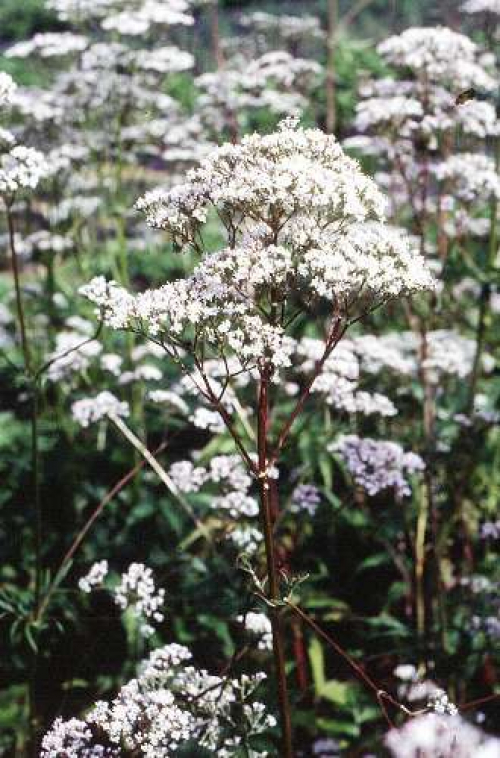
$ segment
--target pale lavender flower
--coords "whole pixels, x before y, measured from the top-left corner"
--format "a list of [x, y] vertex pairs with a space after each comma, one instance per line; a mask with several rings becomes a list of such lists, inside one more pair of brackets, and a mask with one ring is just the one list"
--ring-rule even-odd
[[367, 494], [373, 496], [386, 489], [393, 489], [400, 498], [411, 494], [411, 489], [406, 476], [423, 470], [425, 466], [421, 457], [414, 453], [410, 452], [405, 453], [402, 447], [397, 443], [389, 441], [379, 441], [368, 438], [361, 438], [356, 435], [345, 435], [336, 442], [329, 445], [329, 450], [340, 454], [357, 485], [366, 490]]
[[500, 539], [500, 519], [496, 521], [488, 521], [483, 523], [480, 528], [480, 535], [482, 539], [487, 539], [496, 540]]
[[305, 512], [310, 516], [314, 516], [318, 506], [321, 501], [320, 491], [315, 485], [309, 484], [298, 484], [295, 488], [292, 494], [291, 507], [292, 512], [300, 513], [301, 512]]
[[451, 758], [495, 758], [500, 752], [500, 740], [487, 735], [457, 716], [450, 716], [434, 714], [428, 714], [409, 719], [403, 727], [391, 730], [386, 737], [385, 742], [393, 758]]

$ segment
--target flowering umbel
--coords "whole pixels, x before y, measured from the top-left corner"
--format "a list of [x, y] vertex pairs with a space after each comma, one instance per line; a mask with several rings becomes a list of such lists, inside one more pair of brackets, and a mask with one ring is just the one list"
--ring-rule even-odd
[[[285, 120], [275, 134], [246, 136], [240, 145], [224, 145], [188, 174], [187, 182], [169, 191], [155, 190], [141, 198], [136, 206], [145, 212], [149, 225], [165, 230], [179, 249], [196, 251], [202, 258], [191, 276], [136, 295], [98, 277], [81, 290], [96, 305], [107, 323], [116, 328], [134, 328], [155, 336], [173, 350], [195, 345], [219, 356], [233, 353], [245, 368], [266, 359], [276, 368], [288, 366], [296, 343], [285, 333], [293, 311], [310, 309], [325, 300], [337, 316], [347, 321], [388, 299], [432, 288], [434, 283], [422, 257], [411, 249], [408, 238], [384, 224], [385, 199], [372, 180], [363, 174], [357, 162], [345, 155], [334, 137], [315, 129], [300, 129], [295, 120]], [[215, 253], [206, 253], [202, 230], [209, 216], [217, 215], [226, 235], [227, 246]]]

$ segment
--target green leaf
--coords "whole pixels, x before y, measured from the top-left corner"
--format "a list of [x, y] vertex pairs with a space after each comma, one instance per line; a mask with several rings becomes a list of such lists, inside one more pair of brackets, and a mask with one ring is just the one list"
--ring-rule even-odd
[[75, 689], [84, 689], [89, 686], [89, 682], [83, 679], [77, 678], [67, 681], [63, 682], [61, 686], [62, 690], [69, 691]]
[[355, 738], [359, 736], [360, 730], [358, 726], [351, 721], [336, 719], [317, 718], [317, 725], [319, 729], [329, 735], [336, 736], [346, 736]]
[[338, 705], [343, 706], [347, 705], [350, 694], [350, 685], [346, 683], [336, 680], [329, 680], [323, 684], [318, 694], [322, 697]]
[[325, 682], [324, 667], [324, 656], [323, 649], [320, 642], [314, 637], [309, 644], [308, 654], [309, 656], [316, 692], [320, 691]]
[[360, 563], [356, 570], [356, 574], [367, 569], [374, 568], [391, 562], [390, 556], [385, 552], [383, 553], [379, 553], [369, 556]]
[[379, 721], [381, 714], [381, 710], [377, 707], [371, 706], [367, 706], [362, 708], [354, 710], [355, 719], [357, 724], [362, 724], [375, 721]]
[[25, 625], [24, 633], [27, 641], [33, 652], [38, 653], [38, 642], [36, 638], [37, 628], [30, 624]]
[[395, 634], [405, 637], [409, 637], [410, 633], [407, 627], [398, 620], [388, 614], [380, 614], [379, 616], [371, 618], [364, 619], [365, 623], [370, 627], [378, 630], [385, 629], [386, 633]]
[[332, 458], [323, 454], [320, 454], [318, 460], [318, 464], [323, 480], [324, 487], [328, 490], [332, 490], [333, 480], [333, 473]]

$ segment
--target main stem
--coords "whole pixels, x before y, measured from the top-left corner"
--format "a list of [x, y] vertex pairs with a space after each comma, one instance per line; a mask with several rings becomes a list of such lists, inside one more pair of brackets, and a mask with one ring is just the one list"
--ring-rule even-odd
[[[270, 371], [268, 365], [261, 368], [258, 407], [258, 458], [260, 493], [260, 506], [262, 526], [265, 542], [268, 585], [268, 597], [271, 603], [269, 612], [272, 629], [274, 661], [276, 673], [282, 744], [282, 758], [293, 758], [292, 735], [292, 730], [285, 663], [282, 616], [280, 607], [272, 604], [280, 600], [279, 587], [279, 578], [277, 569], [273, 531], [273, 521], [276, 514], [272, 512], [277, 506], [276, 502], [272, 503], [271, 485], [268, 468], [269, 464], [267, 437], [269, 414], [269, 393]], [[274, 485], [274, 494], [277, 501], [277, 490]]]
[[15, 288], [16, 306], [20, 335], [26, 373], [29, 377], [31, 374], [31, 358], [25, 323], [24, 310], [20, 282], [20, 275], [15, 244], [15, 237], [14, 226], [10, 204], [6, 204], [6, 214], [8, 227], [10, 254], [11, 252], [11, 265]]
[[[34, 578], [34, 609], [33, 618], [37, 620], [40, 602], [42, 569], [42, 514], [40, 497], [38, 427], [39, 399], [39, 389], [38, 378], [33, 371], [30, 348], [27, 334], [23, 300], [21, 290], [20, 273], [15, 242], [15, 234], [11, 203], [6, 202], [6, 211], [12, 272], [15, 290], [17, 316], [24, 362], [24, 371], [26, 379], [30, 383], [31, 395], [31, 455], [33, 488], [32, 493], [35, 516], [35, 555]], [[28, 751], [35, 751], [36, 747], [38, 727], [38, 719], [36, 699], [36, 690], [38, 655], [37, 650], [33, 650], [31, 655], [30, 674], [28, 686], [28, 707], [29, 713], [28, 736]]]
[[[491, 270], [494, 265], [495, 258], [498, 248], [498, 231], [497, 227], [498, 201], [496, 197], [492, 197], [491, 202], [490, 233], [487, 259], [486, 264], [486, 274], [487, 280], [483, 282], [481, 289], [476, 337], [476, 346], [471, 375], [467, 411], [470, 416], [473, 412], [478, 380], [480, 373], [482, 356], [487, 332], [491, 292]], [[497, 173], [500, 167], [500, 139], [497, 139], [495, 150], [495, 164]]]

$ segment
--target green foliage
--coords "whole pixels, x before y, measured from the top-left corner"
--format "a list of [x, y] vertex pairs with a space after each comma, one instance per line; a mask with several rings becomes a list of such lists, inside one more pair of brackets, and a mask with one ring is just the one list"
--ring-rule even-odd
[[35, 62], [25, 59], [16, 59], [10, 58], [0, 55], [0, 70], [9, 74], [19, 85], [30, 86], [43, 86], [47, 84], [49, 80], [47, 75]]
[[360, 40], [346, 34], [341, 34], [337, 44], [334, 62], [335, 66], [336, 98], [339, 122], [338, 127], [339, 134], [348, 132], [353, 119], [358, 98], [358, 89], [361, 82], [373, 75], [377, 77], [386, 74], [385, 66], [377, 54], [373, 40]]
[[54, 14], [46, 8], [44, 0], [10, 0], [2, 0], [0, 7], [0, 42], [8, 42], [28, 37], [35, 33], [40, 32], [52, 31], [58, 27], [57, 19]]

